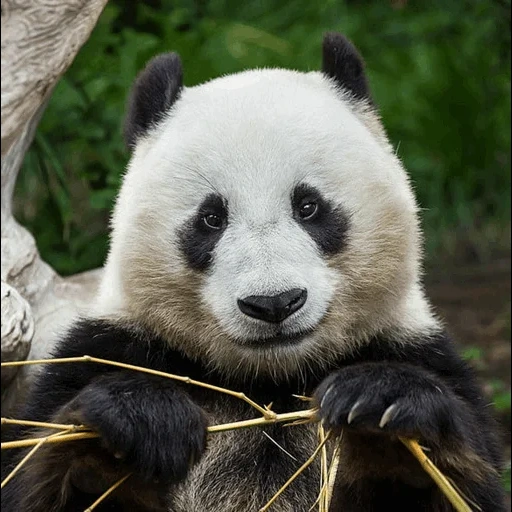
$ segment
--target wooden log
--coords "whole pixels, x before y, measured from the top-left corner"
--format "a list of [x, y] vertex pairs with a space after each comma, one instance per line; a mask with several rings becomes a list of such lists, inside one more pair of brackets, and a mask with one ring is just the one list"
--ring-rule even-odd
[[[95, 26], [107, 0], [2, 0], [1, 31], [2, 58], [1, 63], [2, 80], [1, 85], [1, 270], [2, 292], [2, 361], [28, 357], [29, 359], [47, 357], [61, 330], [65, 328], [79, 312], [85, 309], [95, 295], [101, 269], [66, 278], [60, 277], [40, 256], [33, 236], [14, 219], [12, 212], [12, 198], [17, 176], [25, 154], [33, 139], [36, 128], [55, 85], [67, 69]], [[2, 375], [2, 409], [7, 410], [22, 398], [32, 374], [31, 370], [22, 369], [15, 376], [13, 372]]]

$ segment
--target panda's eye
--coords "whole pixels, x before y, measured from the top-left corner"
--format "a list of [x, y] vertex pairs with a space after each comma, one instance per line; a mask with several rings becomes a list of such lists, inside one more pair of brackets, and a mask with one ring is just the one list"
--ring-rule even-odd
[[218, 230], [222, 228], [223, 224], [223, 220], [220, 216], [213, 214], [207, 214], [203, 216], [203, 220], [207, 227], [211, 229]]
[[308, 202], [304, 204], [299, 208], [299, 215], [302, 220], [308, 220], [312, 218], [316, 213], [318, 209], [318, 206], [316, 202]]

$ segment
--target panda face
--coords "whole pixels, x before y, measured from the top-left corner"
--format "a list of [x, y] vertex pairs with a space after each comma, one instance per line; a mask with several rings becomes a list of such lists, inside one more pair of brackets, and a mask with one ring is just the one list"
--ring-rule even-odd
[[179, 230], [180, 248], [187, 266], [204, 274], [201, 300], [236, 344], [257, 348], [297, 341], [316, 327], [326, 313], [338, 280], [335, 272], [330, 268], [325, 257], [342, 250], [347, 232], [348, 218], [339, 206], [327, 201], [316, 188], [297, 178], [292, 172], [271, 178], [271, 169], [266, 173], [255, 173], [246, 177], [244, 186], [242, 179], [220, 192], [207, 194], [190, 220]]
[[433, 322], [419, 285], [419, 234], [415, 202], [405, 173], [387, 142], [373, 112], [360, 107], [321, 73], [305, 74], [282, 70], [258, 70], [225, 77], [182, 91], [180, 98], [154, 128], [138, 141], [116, 205], [111, 248], [100, 295], [100, 307], [147, 324], [185, 352], [227, 372], [289, 374], [304, 367], [327, 362], [383, 328], [416, 329]]

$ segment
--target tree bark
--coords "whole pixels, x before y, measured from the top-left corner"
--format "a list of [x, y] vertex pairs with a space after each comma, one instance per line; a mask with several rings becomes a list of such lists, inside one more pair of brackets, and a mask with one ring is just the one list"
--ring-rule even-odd
[[[2, 60], [1, 107], [1, 268], [2, 294], [2, 361], [43, 358], [48, 356], [58, 336], [74, 317], [88, 305], [95, 294], [101, 270], [97, 270], [63, 279], [41, 259], [32, 235], [15, 221], [12, 212], [12, 200], [16, 179], [26, 153], [55, 84], [72, 62], [78, 51], [88, 38], [108, 0], [2, 0], [1, 35]], [[2, 410], [8, 410], [21, 399], [34, 372], [35, 367], [25, 367], [17, 372], [13, 369], [7, 372], [2, 371]]]

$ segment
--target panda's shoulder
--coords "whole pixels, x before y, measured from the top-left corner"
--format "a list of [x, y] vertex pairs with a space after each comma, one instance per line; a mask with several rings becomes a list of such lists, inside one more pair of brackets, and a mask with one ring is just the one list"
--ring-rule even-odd
[[62, 364], [52, 364], [46, 365], [45, 371], [53, 374], [68, 375], [71, 380], [75, 374], [97, 374], [117, 369], [138, 371], [145, 369], [197, 378], [205, 373], [205, 366], [199, 361], [190, 359], [180, 351], [172, 348], [172, 343], [141, 324], [125, 318], [80, 318], [72, 324], [57, 342], [51, 355], [52, 359], [62, 360]]
[[64, 358], [86, 356], [108, 359], [112, 356], [129, 355], [136, 359], [136, 354], [145, 352], [148, 347], [152, 346], [156, 349], [164, 350], [164, 341], [147, 329], [126, 319], [120, 318], [103, 319], [103, 318], [86, 317], [77, 319], [64, 333], [57, 342], [52, 354], [52, 358]]
[[434, 332], [415, 333], [397, 332], [377, 335], [360, 349], [344, 359], [344, 364], [356, 364], [362, 362], [387, 362], [411, 365], [435, 375], [451, 387], [457, 395], [478, 409], [484, 411], [483, 415], [488, 416], [488, 406], [480, 391], [480, 385], [478, 375], [474, 367], [463, 357], [459, 340], [455, 340], [448, 331], [441, 329]]
[[462, 357], [457, 344], [448, 331], [438, 330], [434, 332], [391, 332], [378, 334], [349, 355], [343, 358], [343, 365], [365, 362], [387, 362], [413, 365], [429, 371], [446, 380], [456, 387], [456, 383], [467, 382], [472, 382], [475, 377], [475, 371]]

